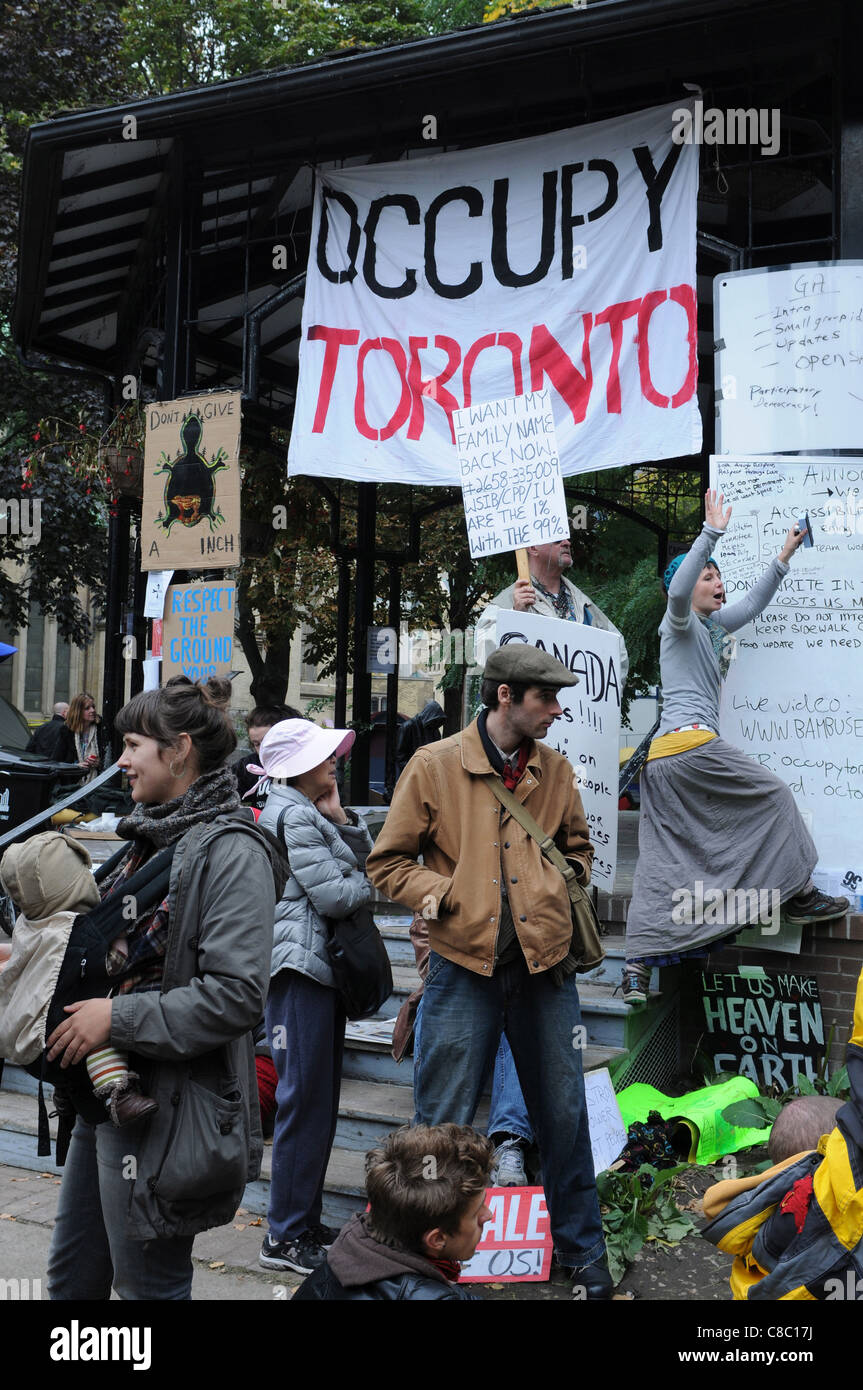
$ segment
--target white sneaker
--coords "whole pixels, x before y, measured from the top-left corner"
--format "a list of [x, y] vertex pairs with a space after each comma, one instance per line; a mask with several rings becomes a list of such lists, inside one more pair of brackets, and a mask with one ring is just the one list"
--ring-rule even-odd
[[493, 1166], [490, 1177], [490, 1185], [494, 1187], [516, 1187], [529, 1186], [524, 1164], [524, 1154], [523, 1141], [516, 1136], [504, 1141], [495, 1149]]

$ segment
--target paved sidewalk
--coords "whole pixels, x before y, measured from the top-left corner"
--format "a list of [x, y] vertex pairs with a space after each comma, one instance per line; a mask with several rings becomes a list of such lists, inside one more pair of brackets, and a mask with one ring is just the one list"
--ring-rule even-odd
[[[192, 1295], [194, 1300], [248, 1300], [271, 1301], [290, 1297], [303, 1278], [288, 1272], [278, 1274], [265, 1271], [258, 1266], [258, 1255], [267, 1224], [240, 1209], [232, 1224], [208, 1231], [196, 1239], [193, 1253], [194, 1271]], [[0, 1165], [0, 1279], [25, 1279], [41, 1281], [41, 1297], [47, 1299], [46, 1282], [48, 1253], [61, 1180], [51, 1174], [45, 1175]]]
[[[240, 1209], [232, 1224], [210, 1230], [196, 1238], [194, 1249], [193, 1301], [262, 1301], [287, 1300], [302, 1281], [301, 1275], [263, 1271], [257, 1262], [266, 1222]], [[41, 1298], [46, 1298], [47, 1258], [61, 1179], [0, 1164], [0, 1279], [41, 1280]], [[674, 1247], [647, 1246], [622, 1281], [618, 1293], [644, 1301], [729, 1300], [729, 1259], [695, 1236]], [[559, 1270], [554, 1270], [550, 1282], [474, 1286], [481, 1299], [493, 1301], [571, 1301], [571, 1281]], [[690, 1170], [689, 1194], [696, 1198], [716, 1176], [710, 1169]]]

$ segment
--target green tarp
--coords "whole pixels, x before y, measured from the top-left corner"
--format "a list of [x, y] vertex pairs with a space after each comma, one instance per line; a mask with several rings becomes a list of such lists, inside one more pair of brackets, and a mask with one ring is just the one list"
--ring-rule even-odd
[[646, 1122], [649, 1111], [657, 1111], [664, 1120], [678, 1119], [689, 1128], [692, 1138], [689, 1161], [708, 1165], [723, 1155], [765, 1142], [769, 1135], [770, 1128], [753, 1129], [734, 1126], [722, 1118], [721, 1111], [734, 1102], [759, 1095], [758, 1088], [748, 1077], [737, 1076], [719, 1084], [703, 1088], [679, 1097], [670, 1097], [648, 1084], [633, 1084], [622, 1090], [616, 1097], [626, 1129], [635, 1121]]

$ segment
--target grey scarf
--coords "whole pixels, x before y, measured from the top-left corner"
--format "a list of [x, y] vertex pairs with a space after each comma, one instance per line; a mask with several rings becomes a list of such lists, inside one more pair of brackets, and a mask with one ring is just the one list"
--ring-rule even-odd
[[137, 805], [132, 813], [119, 821], [115, 832], [123, 839], [148, 841], [158, 850], [172, 843], [197, 824], [211, 821], [218, 815], [233, 812], [241, 807], [235, 776], [226, 764], [196, 779], [183, 795], [163, 804], [155, 805]]

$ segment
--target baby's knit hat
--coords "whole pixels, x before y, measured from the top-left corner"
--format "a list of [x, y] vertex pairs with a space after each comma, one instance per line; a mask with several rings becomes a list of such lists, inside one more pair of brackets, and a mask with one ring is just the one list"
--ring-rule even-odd
[[0, 883], [19, 909], [28, 919], [40, 919], [62, 910], [84, 912], [100, 902], [98, 887], [90, 869], [90, 856], [83, 844], [55, 831], [37, 834], [8, 848], [0, 861]]

